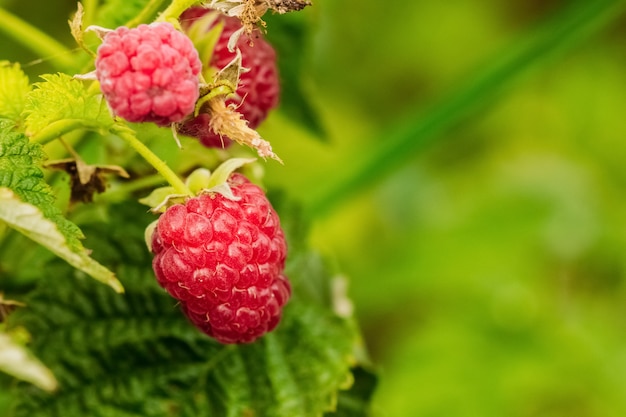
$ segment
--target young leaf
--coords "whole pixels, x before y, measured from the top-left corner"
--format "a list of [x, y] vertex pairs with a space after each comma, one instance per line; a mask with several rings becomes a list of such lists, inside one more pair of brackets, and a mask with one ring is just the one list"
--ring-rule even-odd
[[32, 136], [40, 132], [55, 122], [61, 122], [69, 120], [73, 120], [82, 125], [92, 128], [108, 128], [114, 123], [110, 113], [101, 97], [95, 92], [89, 92], [85, 87], [82, 81], [77, 80], [66, 74], [59, 73], [54, 75], [43, 75], [44, 82], [35, 83], [35, 88], [27, 97], [25, 112], [27, 113], [26, 122], [27, 133]]
[[[14, 416], [56, 416], [71, 417], [97, 414], [108, 416], [190, 416], [195, 415], [277, 417], [320, 417], [337, 403], [338, 390], [347, 388], [352, 380], [350, 372], [357, 335], [350, 320], [339, 317], [327, 306], [299, 296], [297, 292], [286, 308], [279, 328], [252, 344], [224, 346], [209, 338], [186, 321], [173, 299], [156, 284], [151, 267], [151, 258], [145, 250], [141, 226], [145, 210], [138, 206], [139, 216], [129, 217], [130, 206], [126, 205], [110, 209], [111, 225], [96, 224], [86, 229], [97, 254], [107, 254], [106, 262], [119, 265], [117, 272], [126, 285], [126, 294], [117, 295], [88, 280], [72, 280], [70, 268], [56, 261], [46, 267], [45, 273], [55, 277], [55, 286], [40, 285], [26, 301], [28, 306], [13, 313], [9, 318], [9, 325], [24, 326], [33, 336], [32, 350], [49, 365], [59, 381], [59, 390], [54, 394], [34, 393], [19, 385], [14, 391], [17, 402]], [[104, 230], [118, 230], [117, 223], [131, 226], [118, 234], [106, 234]], [[294, 269], [291, 278], [295, 289], [302, 287], [296, 283], [303, 278]], [[328, 272], [320, 268], [320, 280], [330, 279]]]
[[90, 258], [80, 241], [83, 235], [78, 227], [64, 217], [54, 204], [54, 197], [44, 178], [39, 165], [45, 156], [40, 145], [29, 143], [27, 137], [23, 134], [11, 131], [6, 122], [0, 124], [0, 221], [16, 229], [64, 259], [75, 267], [82, 270], [93, 277], [111, 286], [117, 291], [122, 291], [122, 286], [111, 272]]
[[29, 382], [47, 391], [51, 391], [55, 390], [57, 386], [57, 382], [51, 372], [40, 361], [35, 358], [22, 346], [13, 341], [10, 336], [0, 331], [0, 370], [19, 379]]
[[18, 63], [12, 64], [5, 61], [0, 61], [0, 118], [5, 118], [10, 120], [17, 124], [21, 119], [21, 115], [25, 106], [25, 99], [31, 88], [28, 77], [23, 72]]
[[89, 48], [85, 41], [85, 34], [83, 22], [85, 17], [85, 12], [82, 3], [78, 2], [77, 5], [77, 10], [74, 15], [72, 19], [68, 21], [71, 33], [78, 46], [82, 48], [86, 52], [94, 58], [95, 58], [96, 54], [92, 51]]

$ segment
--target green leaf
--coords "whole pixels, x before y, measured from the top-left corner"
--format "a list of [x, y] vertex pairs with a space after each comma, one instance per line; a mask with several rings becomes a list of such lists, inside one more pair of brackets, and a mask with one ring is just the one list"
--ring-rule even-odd
[[[127, 203], [124, 208], [112, 207], [110, 225], [95, 224], [85, 229], [97, 254], [106, 254], [107, 262], [119, 265], [117, 273], [125, 283], [126, 293], [119, 296], [90, 281], [70, 279], [72, 272], [65, 264], [54, 262], [46, 267], [45, 274], [55, 277], [55, 285], [40, 285], [26, 301], [28, 306], [13, 313], [9, 318], [9, 326], [24, 326], [33, 336], [32, 350], [49, 365], [59, 381], [60, 389], [54, 394], [34, 393], [21, 385], [14, 390], [16, 405], [14, 416], [59, 416], [68, 417], [89, 415], [110, 416], [231, 416], [254, 415], [258, 417], [321, 416], [335, 407], [339, 390], [348, 388], [352, 380], [350, 368], [354, 361], [353, 352], [357, 337], [352, 321], [338, 316], [326, 305], [314, 302], [298, 293], [299, 281], [305, 278], [293, 267], [290, 278], [294, 285], [293, 298], [285, 309], [283, 319], [276, 331], [249, 345], [222, 345], [203, 334], [190, 324], [176, 306], [176, 302], [157, 285], [151, 269], [151, 258], [145, 249], [140, 224], [144, 224], [145, 210], [137, 206], [138, 217], [128, 216], [130, 208]], [[122, 233], [107, 235], [104, 230], [117, 230], [116, 224], [128, 224], [130, 217], [136, 221]], [[330, 279], [329, 271], [320, 268], [321, 279]]]
[[12, 64], [5, 61], [0, 61], [0, 117], [11, 120], [17, 124], [21, 119], [21, 115], [25, 106], [25, 98], [31, 89], [28, 77], [23, 72], [17, 63]]
[[307, 91], [305, 80], [307, 65], [303, 51], [308, 41], [308, 25], [301, 13], [293, 13], [285, 15], [277, 15], [267, 14], [264, 18], [268, 23], [267, 37], [276, 51], [281, 85], [287, 87], [281, 89], [281, 93], [279, 109], [289, 119], [306, 127], [321, 140], [325, 139], [326, 131], [320, 120], [319, 115], [310, 99], [311, 93]]
[[24, 134], [13, 132], [5, 124], [0, 124], [0, 221], [17, 230], [65, 260], [72, 265], [99, 280], [111, 286], [117, 291], [122, 291], [122, 287], [112, 272], [90, 258], [80, 241], [83, 236], [82, 232], [76, 225], [65, 218], [54, 204], [54, 197], [48, 185], [44, 180], [39, 164], [45, 157], [40, 145], [30, 143]]
[[19, 379], [32, 383], [42, 389], [49, 391], [53, 391], [57, 386], [56, 380], [52, 374], [40, 361], [33, 357], [27, 349], [12, 340], [10, 336], [0, 331], [0, 370]]
[[151, 1], [147, 0], [105, 0], [98, 9], [98, 14], [95, 23], [100, 26], [113, 29], [124, 25], [135, 18], [144, 8]]
[[55, 199], [50, 188], [44, 180], [43, 173], [39, 167], [45, 156], [41, 146], [37, 144], [30, 143], [25, 135], [11, 130], [7, 123], [0, 123], [0, 187], [10, 188], [22, 202], [31, 204], [37, 207], [47, 219], [55, 223], [67, 241], [70, 248], [76, 250], [81, 247], [80, 240], [83, 236], [77, 226], [65, 219], [54, 204]]
[[26, 126], [28, 135], [35, 135], [54, 126], [54, 123], [63, 123], [68, 121], [74, 121], [74, 128], [82, 125], [94, 129], [101, 128], [105, 129], [113, 125], [113, 119], [98, 91], [91, 92], [86, 89], [83, 82], [68, 75], [59, 73], [54, 75], [43, 75], [44, 82], [35, 83], [35, 89], [28, 95], [26, 105]]

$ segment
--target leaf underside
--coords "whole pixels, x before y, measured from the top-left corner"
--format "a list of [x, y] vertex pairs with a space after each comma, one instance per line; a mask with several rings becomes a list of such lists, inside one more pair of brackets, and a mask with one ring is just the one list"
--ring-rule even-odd
[[44, 180], [43, 172], [39, 167], [45, 156], [41, 146], [29, 142], [25, 135], [15, 132], [5, 123], [0, 123], [0, 187], [5, 187], [10, 189], [25, 203], [31, 204], [41, 210], [44, 216], [56, 224], [72, 249], [77, 249], [81, 247], [79, 240], [83, 235], [76, 225], [65, 219], [54, 204], [55, 198], [50, 188]]
[[55, 378], [48, 369], [44, 366], [35, 358], [22, 346], [12, 340], [10, 336], [0, 330], [0, 370], [9, 374], [15, 377], [34, 384], [42, 389], [49, 390], [54, 390], [57, 385]]

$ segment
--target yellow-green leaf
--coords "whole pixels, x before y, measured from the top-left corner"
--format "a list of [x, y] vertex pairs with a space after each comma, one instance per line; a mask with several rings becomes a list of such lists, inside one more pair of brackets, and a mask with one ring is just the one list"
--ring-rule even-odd
[[0, 117], [6, 118], [14, 122], [18, 122], [24, 109], [26, 96], [31, 89], [28, 77], [23, 72], [18, 63], [10, 63], [6, 61], [0, 61]]
[[57, 388], [58, 384], [52, 372], [47, 368], [24, 347], [13, 341], [10, 336], [4, 333], [0, 332], [0, 370], [17, 378], [31, 383], [46, 391], [53, 391]]
[[55, 122], [67, 120], [80, 121], [77, 125], [81, 124], [91, 129], [100, 127], [106, 129], [114, 122], [98, 91], [92, 92], [85, 87], [84, 82], [65, 74], [43, 75], [44, 82], [35, 83], [35, 88], [28, 94], [25, 108], [27, 133], [32, 136]]

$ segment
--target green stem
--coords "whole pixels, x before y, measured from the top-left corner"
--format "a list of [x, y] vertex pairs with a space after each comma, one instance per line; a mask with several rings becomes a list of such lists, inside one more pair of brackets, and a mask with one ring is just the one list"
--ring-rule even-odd
[[178, 19], [183, 12], [190, 7], [200, 2], [197, 0], [173, 0], [171, 4], [164, 10], [157, 20], [160, 21], [170, 22], [176, 26], [179, 26]]
[[[313, 216], [321, 216], [327, 213], [356, 194], [367, 189], [416, 155], [453, 127], [496, 101], [498, 97], [529, 71], [554, 59], [555, 55], [571, 48], [618, 17], [626, 4], [620, 0], [599, 0], [595, 1], [579, 1], [528, 35], [504, 53], [502, 59], [489, 60], [489, 65], [474, 78], [441, 101], [425, 114], [420, 112], [410, 116], [407, 123], [387, 130], [370, 143], [379, 145], [372, 145], [364, 156], [357, 159], [338, 175], [330, 185], [308, 199], [307, 210]], [[452, 140], [454, 136], [448, 136], [447, 140]]]
[[150, 21], [162, 7], [166, 0], [150, 0], [145, 6], [139, 13], [139, 14], [125, 24], [125, 26], [129, 27], [133, 27], [137, 26], [142, 23], [146, 23]]
[[54, 122], [44, 128], [30, 138], [31, 142], [39, 143], [43, 145], [64, 135], [77, 129], [83, 128], [90, 129], [98, 129], [102, 126], [96, 122], [91, 122], [85, 119], [63, 119]]
[[0, 30], [17, 42], [23, 45], [45, 59], [50, 59], [57, 68], [61, 70], [68, 71], [75, 67], [75, 61], [70, 50], [50, 36], [2, 8], [0, 8]]
[[111, 132], [124, 140], [144, 158], [150, 165], [154, 167], [157, 172], [175, 189], [178, 194], [187, 195], [193, 195], [187, 186], [169, 166], [155, 154], [144, 144], [137, 138], [132, 130], [120, 125], [117, 125], [111, 128]]
[[156, 174], [139, 178], [134, 180], [113, 185], [110, 190], [98, 196], [98, 201], [111, 201], [109, 202], [122, 201], [125, 199], [131, 194], [139, 190], [150, 189], [154, 188], [164, 182], [164, 178], [159, 174]]

